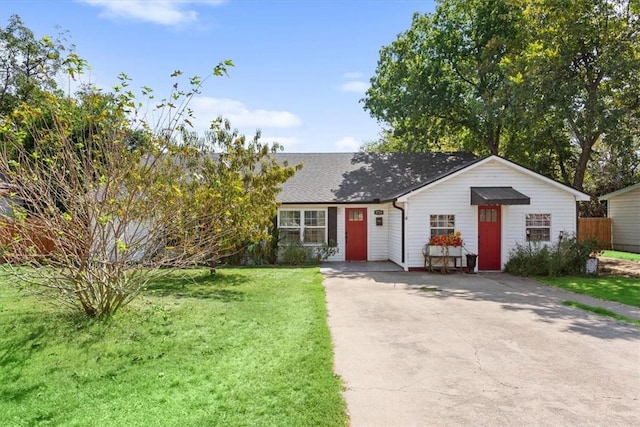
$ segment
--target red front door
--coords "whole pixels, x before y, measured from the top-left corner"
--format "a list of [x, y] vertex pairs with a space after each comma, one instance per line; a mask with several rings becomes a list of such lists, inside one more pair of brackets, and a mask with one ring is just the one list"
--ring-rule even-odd
[[501, 270], [501, 206], [478, 206], [478, 270]]
[[346, 216], [345, 237], [346, 245], [346, 261], [367, 260], [367, 212], [366, 208], [346, 208]]

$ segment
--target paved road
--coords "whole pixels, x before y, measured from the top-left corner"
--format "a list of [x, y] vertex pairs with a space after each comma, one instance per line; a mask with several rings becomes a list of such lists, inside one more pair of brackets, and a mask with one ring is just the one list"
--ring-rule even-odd
[[577, 299], [575, 295], [504, 274], [482, 275], [373, 272], [364, 273], [324, 270], [329, 322], [335, 347], [336, 372], [345, 380], [345, 394], [353, 426], [640, 426], [640, 329], [563, 306], [561, 300]]

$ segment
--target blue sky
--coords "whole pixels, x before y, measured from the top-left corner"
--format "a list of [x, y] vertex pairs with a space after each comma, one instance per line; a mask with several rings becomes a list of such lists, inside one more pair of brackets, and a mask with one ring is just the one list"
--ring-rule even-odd
[[10, 16], [17, 13], [37, 37], [57, 34], [56, 26], [68, 31], [77, 53], [89, 62], [92, 70], [81, 78], [103, 88], [113, 87], [119, 73], [124, 72], [133, 79], [132, 88], [151, 86], [158, 96], [168, 93], [173, 82], [169, 75], [178, 68], [187, 75], [207, 75], [218, 62], [230, 58], [235, 64], [227, 77], [211, 79], [191, 105], [197, 115], [196, 129], [205, 129], [209, 121], [219, 115], [229, 118], [233, 127], [250, 137], [260, 128], [264, 141], [278, 140], [288, 152], [357, 151], [360, 144], [377, 138], [381, 127], [362, 109], [361, 99], [375, 70], [381, 47], [392, 42], [399, 33], [409, 28], [413, 12], [433, 12], [435, 1], [399, 0], [313, 0], [308, 1], [210, 0], [191, 1], [185, 0], [0, 0], [0, 26], [5, 27]]

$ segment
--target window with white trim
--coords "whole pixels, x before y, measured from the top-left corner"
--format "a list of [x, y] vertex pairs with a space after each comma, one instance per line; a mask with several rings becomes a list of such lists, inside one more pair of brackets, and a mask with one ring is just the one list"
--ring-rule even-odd
[[278, 226], [279, 230], [279, 238], [280, 242], [287, 244], [301, 241], [300, 240], [301, 222], [300, 220], [301, 216], [301, 211], [286, 210], [286, 211], [279, 211], [279, 222]]
[[279, 236], [280, 242], [286, 244], [299, 242], [310, 245], [318, 245], [326, 243], [327, 227], [327, 214], [325, 209], [300, 209], [298, 210], [280, 210], [278, 220]]
[[430, 237], [445, 235], [445, 236], [455, 234], [455, 214], [435, 214], [430, 216]]
[[535, 214], [525, 214], [525, 221], [526, 241], [551, 241], [551, 214], [545, 214], [537, 213]]

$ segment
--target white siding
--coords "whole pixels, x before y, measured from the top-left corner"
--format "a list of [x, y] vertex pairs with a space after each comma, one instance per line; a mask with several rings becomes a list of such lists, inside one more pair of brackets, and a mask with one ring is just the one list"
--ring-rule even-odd
[[477, 252], [477, 207], [470, 205], [470, 186], [511, 186], [516, 190], [530, 197], [531, 205], [518, 205], [502, 206], [502, 223], [501, 264], [503, 268], [510, 251], [519, 243], [526, 243], [525, 224], [525, 213], [551, 213], [551, 240], [556, 241], [561, 230], [568, 233], [576, 233], [576, 200], [572, 194], [533, 176], [526, 174], [497, 161], [493, 160], [411, 195], [408, 199], [407, 241], [408, 267], [422, 267], [424, 262], [421, 250], [430, 237], [429, 218], [431, 214], [455, 214], [456, 230], [461, 232], [465, 246], [469, 252]]
[[[402, 266], [403, 265], [402, 260], [402, 212], [391, 205], [389, 211], [388, 219], [389, 227], [388, 239], [389, 245], [389, 259], [395, 263]], [[399, 204], [402, 208], [404, 204]]]
[[[335, 255], [328, 258], [328, 261], [345, 261], [345, 216], [346, 208], [367, 208], [367, 256], [369, 261], [385, 261], [389, 259], [389, 238], [390, 220], [389, 215], [394, 208], [389, 204], [359, 205], [337, 205], [337, 243], [338, 251]], [[330, 206], [336, 206], [336, 205], [288, 205], [281, 206], [281, 209], [326, 209]], [[378, 216], [383, 218], [383, 226], [376, 226], [376, 219], [375, 210], [382, 210], [384, 214]]]
[[337, 206], [337, 236], [338, 252], [333, 256], [328, 258], [328, 261], [345, 261], [345, 209], [341, 206]]
[[[368, 206], [368, 261], [385, 261], [389, 259], [389, 228], [390, 230], [389, 216], [393, 207], [389, 204], [385, 204], [381, 205], [372, 205]], [[376, 217], [382, 218], [383, 225], [380, 226], [376, 225]], [[375, 215], [376, 210], [382, 211], [383, 215]]]
[[[113, 261], [117, 258], [126, 262], [139, 262], [145, 258], [149, 258], [154, 253], [158, 250], [158, 237], [157, 233], [150, 233], [151, 223], [149, 220], [139, 221], [130, 220], [123, 223], [117, 218], [104, 224], [100, 224], [93, 220], [91, 222], [92, 233], [94, 237], [91, 247], [91, 257], [97, 261], [101, 262], [106, 261]], [[129, 249], [125, 251], [119, 249], [119, 242]]]
[[613, 249], [618, 250], [640, 253], [640, 188], [608, 199], [608, 215], [611, 219], [612, 223], [612, 231]]
[[[337, 210], [337, 238], [338, 252], [334, 255], [328, 258], [328, 261], [344, 261], [345, 257], [344, 252], [344, 209], [338, 205]], [[329, 206], [337, 206], [335, 205], [292, 205], [288, 204], [280, 207], [279, 209], [285, 210], [300, 209], [310, 210], [317, 209], [323, 209], [327, 210]], [[328, 234], [328, 215], [327, 217], [327, 236]]]
[[[388, 232], [389, 228], [388, 217], [391, 205], [385, 204], [382, 205], [378, 204], [368, 205], [364, 204], [355, 204], [351, 205], [343, 205], [338, 207], [338, 238], [341, 255], [341, 259], [330, 258], [331, 261], [345, 261], [345, 213], [347, 208], [365, 208], [367, 211], [367, 261], [384, 261], [389, 259], [388, 244]], [[374, 210], [382, 210], [384, 213], [378, 216], [383, 218], [383, 226], [376, 226]]]

